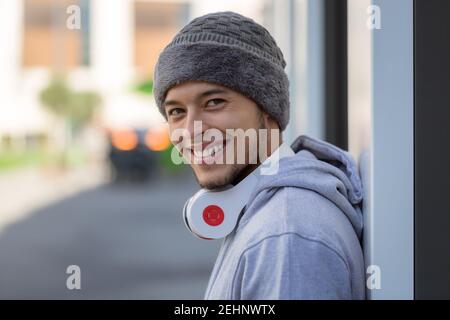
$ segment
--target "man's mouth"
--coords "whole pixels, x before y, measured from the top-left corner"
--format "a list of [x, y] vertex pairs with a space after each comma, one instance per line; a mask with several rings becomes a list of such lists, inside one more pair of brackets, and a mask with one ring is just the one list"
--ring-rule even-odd
[[211, 143], [207, 144], [192, 146], [186, 148], [190, 151], [192, 163], [197, 164], [206, 164], [223, 163], [223, 151], [226, 146], [227, 140], [223, 140], [219, 141], [215, 141]]

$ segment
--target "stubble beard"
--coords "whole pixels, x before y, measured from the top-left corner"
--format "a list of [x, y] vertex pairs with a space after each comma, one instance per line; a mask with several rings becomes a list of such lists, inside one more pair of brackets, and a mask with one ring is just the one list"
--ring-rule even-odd
[[[227, 168], [231, 168], [229, 172], [225, 175], [216, 179], [209, 181], [203, 182], [205, 183], [200, 182], [196, 174], [193, 174], [196, 178], [199, 185], [203, 188], [210, 189], [208, 190], [221, 189], [230, 185], [235, 185], [245, 178], [249, 174], [260, 164], [259, 156], [256, 154], [257, 160], [257, 164], [224, 164]], [[259, 129], [266, 129], [264, 121], [262, 111], [259, 118]], [[259, 146], [259, 137], [257, 134], [257, 146]]]

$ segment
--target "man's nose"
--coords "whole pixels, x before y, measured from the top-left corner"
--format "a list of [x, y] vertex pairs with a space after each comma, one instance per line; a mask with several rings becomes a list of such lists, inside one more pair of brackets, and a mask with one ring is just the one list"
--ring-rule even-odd
[[185, 131], [187, 135], [189, 135], [190, 139], [193, 140], [196, 136], [201, 135], [204, 131], [208, 129], [208, 126], [201, 114], [200, 112], [196, 112], [194, 111], [187, 114], [185, 125]]

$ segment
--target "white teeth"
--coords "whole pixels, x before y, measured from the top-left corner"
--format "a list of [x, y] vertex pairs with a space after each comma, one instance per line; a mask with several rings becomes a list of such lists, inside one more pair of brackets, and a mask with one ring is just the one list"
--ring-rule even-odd
[[221, 144], [216, 144], [216, 145], [209, 147], [203, 150], [191, 149], [194, 154], [195, 158], [199, 159], [199, 160], [203, 159], [204, 160], [209, 158], [213, 158], [215, 154], [219, 152], [223, 149], [223, 145]]

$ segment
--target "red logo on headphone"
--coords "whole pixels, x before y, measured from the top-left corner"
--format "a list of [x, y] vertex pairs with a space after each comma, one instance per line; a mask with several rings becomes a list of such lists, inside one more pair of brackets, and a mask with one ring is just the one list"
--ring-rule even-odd
[[221, 224], [223, 222], [224, 218], [224, 213], [222, 209], [218, 206], [216, 205], [209, 205], [204, 209], [203, 214], [203, 218], [206, 223], [211, 226], [217, 226]]

